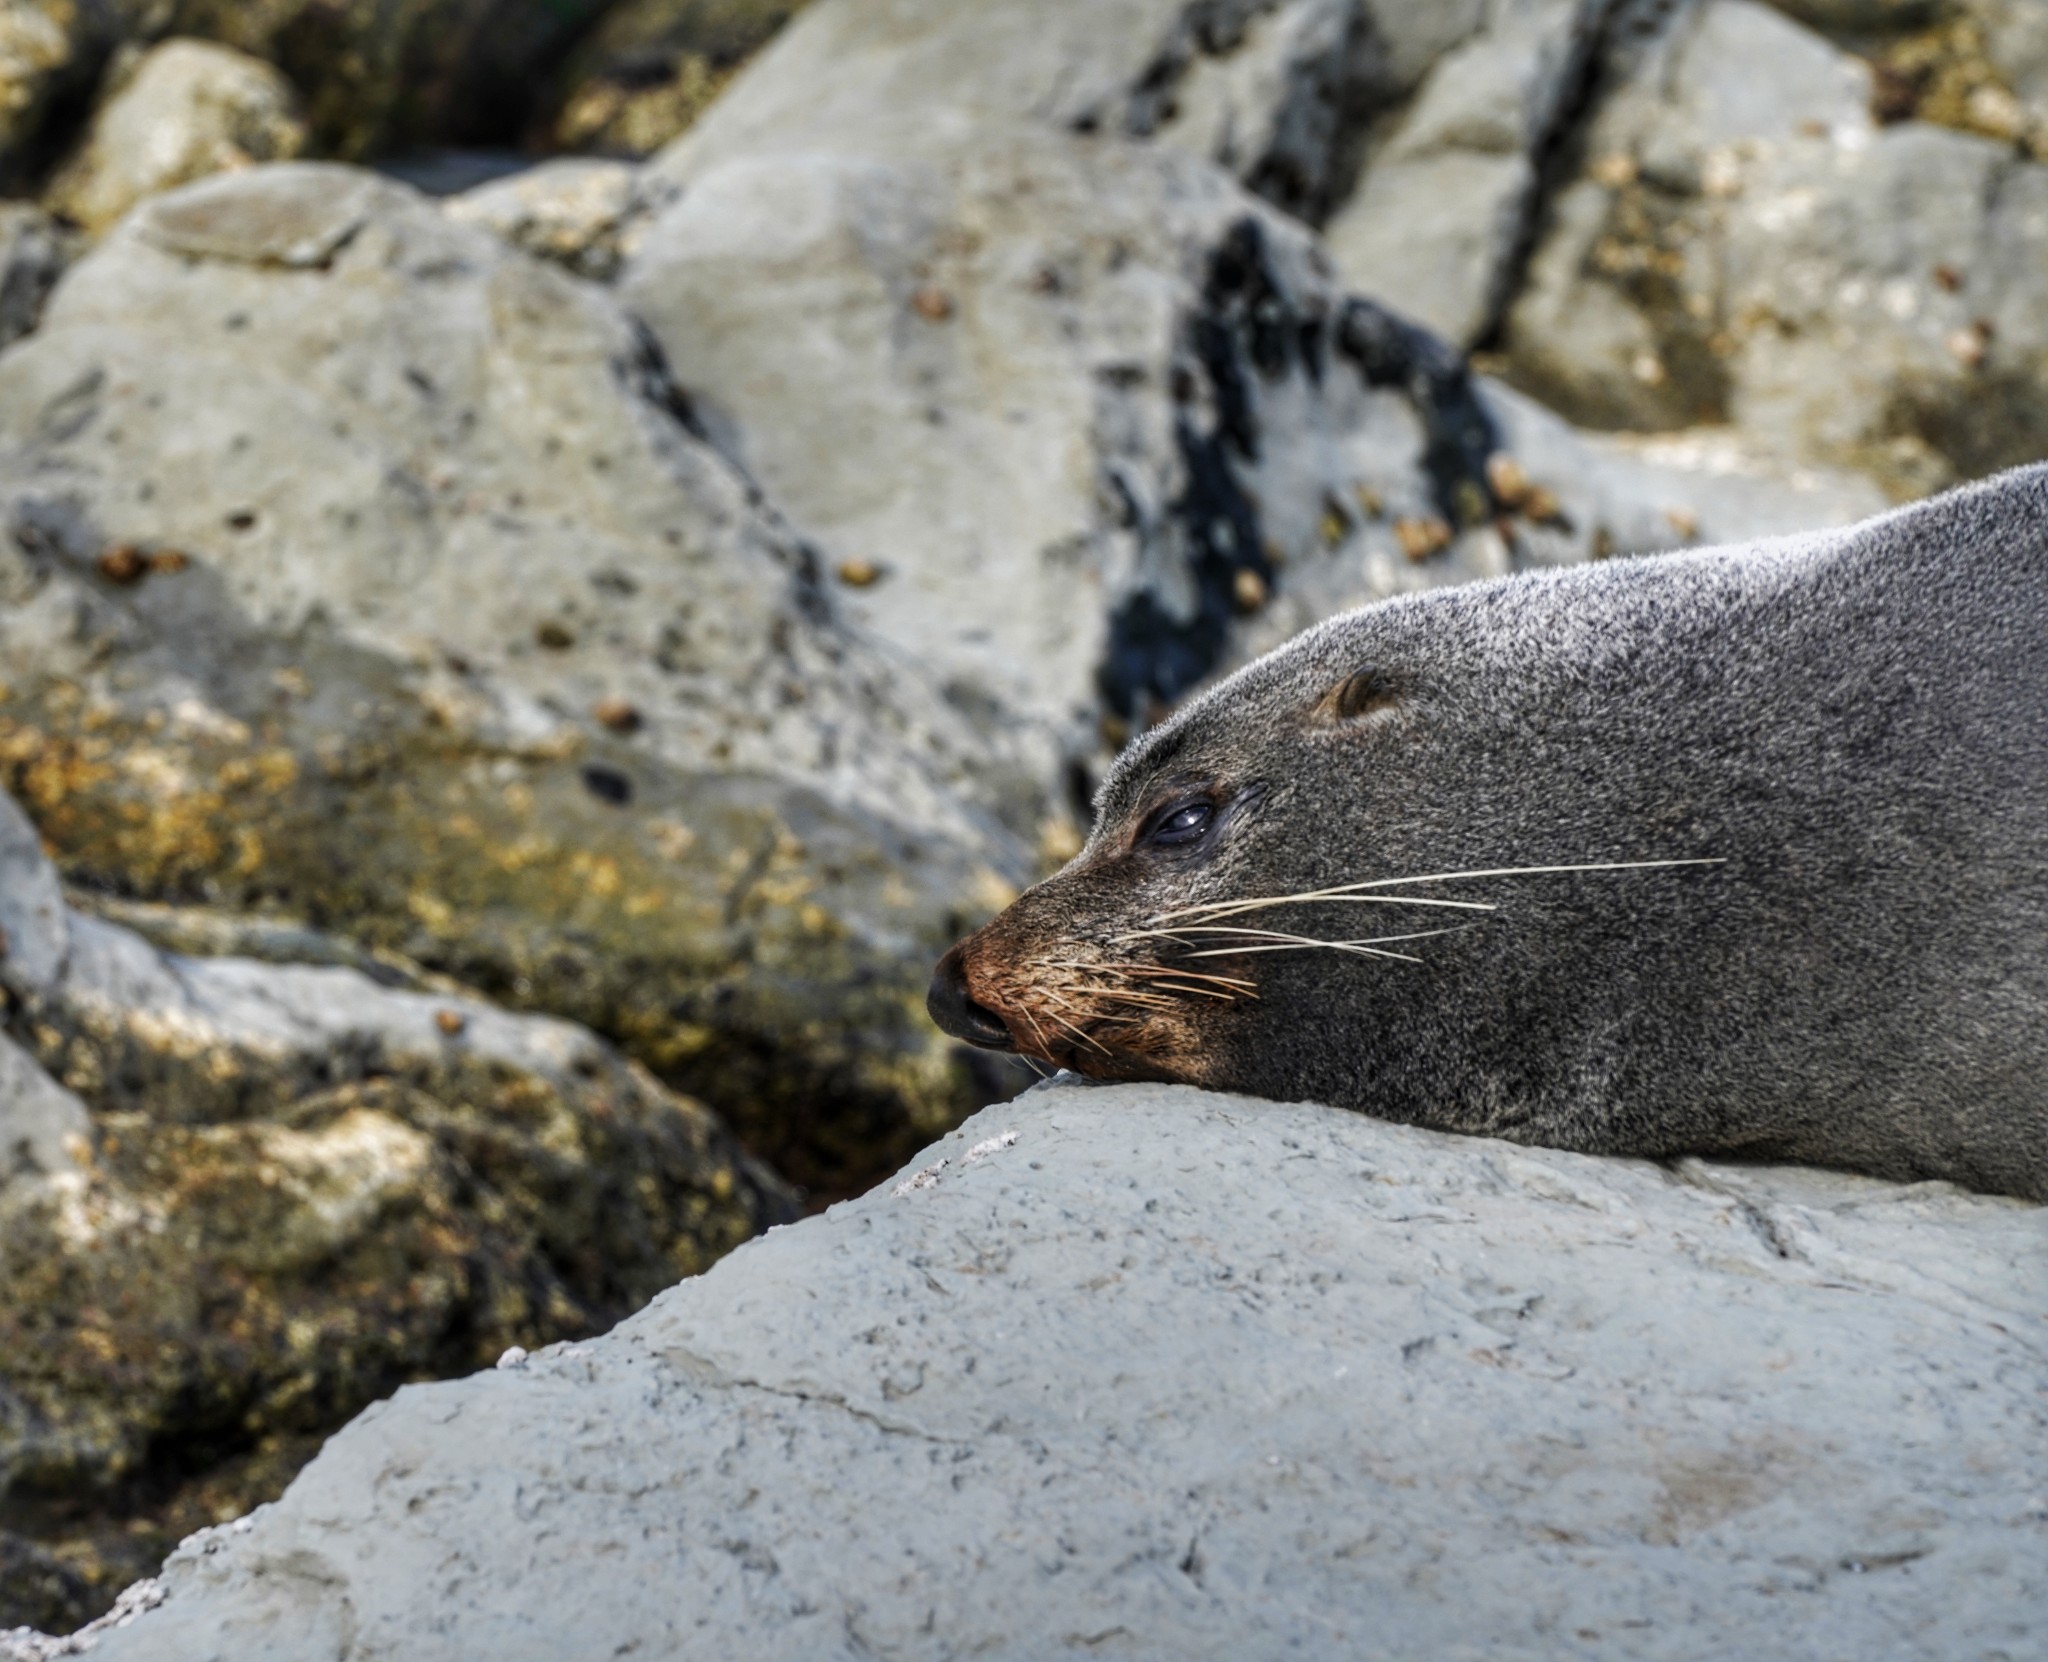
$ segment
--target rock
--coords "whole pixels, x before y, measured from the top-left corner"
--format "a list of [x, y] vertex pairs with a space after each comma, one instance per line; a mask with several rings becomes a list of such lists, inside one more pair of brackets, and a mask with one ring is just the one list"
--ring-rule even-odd
[[170, 40], [147, 51], [102, 102], [81, 145], [59, 170], [46, 194], [49, 205], [93, 234], [101, 233], [143, 198], [217, 172], [297, 157], [308, 139], [290, 83], [272, 67], [245, 54], [206, 41]]
[[0, 202], [0, 347], [32, 331], [38, 323], [46, 296], [78, 251], [78, 239], [43, 210], [29, 203]]
[[1341, 1113], [1156, 1087], [1050, 1087], [976, 1117], [897, 1184], [750, 1244], [606, 1336], [456, 1382], [403, 1390], [331, 1441], [282, 1502], [184, 1544], [147, 1595], [163, 1601], [99, 1645], [106, 1662], [216, 1657], [652, 1655], [1038, 1657], [1069, 1649], [1132, 1657], [1557, 1655], [1558, 1636], [1589, 1658], [2021, 1655], [2037, 1649], [2048, 1622], [2039, 1575], [2048, 1466], [2037, 1387], [2048, 1338], [2048, 1208], [1804, 1170], [1612, 1161], [1431, 1134]]
[[[219, 177], [146, 203], [65, 279], [39, 332], [0, 359], [0, 504], [14, 532], [0, 547], [0, 769], [75, 880], [141, 899], [257, 909], [598, 1028], [725, 1113], [797, 1181], [830, 1193], [929, 1139], [982, 1091], [923, 1018], [929, 962], [977, 909], [998, 907], [1031, 865], [1001, 816], [1034, 828], [1043, 798], [905, 662], [846, 631], [811, 555], [704, 442], [648, 340], [602, 291], [457, 224], [412, 192], [348, 168], [292, 164]], [[643, 719], [623, 734], [593, 712], [623, 698]]]
[[14, 188], [40, 163], [47, 119], [63, 100], [91, 81], [110, 43], [102, 8], [95, 0], [15, 0], [0, 9], [0, 183]]
[[1725, 418], [1784, 456], [1863, 468], [1900, 495], [2037, 456], [2048, 443], [2048, 290], [2048, 170], [1997, 144], [1915, 121], [1877, 127], [1869, 113], [1870, 69], [1749, 0], [1714, 0], [1680, 11], [1636, 56], [1590, 130], [1588, 177], [1567, 187], [1506, 328], [1510, 376], [1575, 420], [1654, 427]]
[[568, 62], [558, 98], [539, 120], [541, 143], [548, 148], [635, 157], [649, 156], [687, 129], [745, 61], [764, 46], [802, 5], [804, 0], [625, 0], [607, 8]]
[[1410, 91], [1432, 62], [1476, 27], [1485, 0], [1455, 0], [1424, 6], [1320, 0], [989, 0], [967, 8], [942, 0], [815, 0], [754, 62], [702, 121], [651, 163], [650, 186], [679, 185], [735, 158], [831, 149], [836, 135], [869, 149], [885, 129], [901, 153], [1017, 122], [1089, 134], [1146, 138], [1214, 160], [1290, 213], [1317, 220], [1349, 189], [1367, 127]]
[[18, 1047], [0, 1035], [0, 1190], [10, 1182], [75, 1169], [90, 1125], [83, 1106], [74, 1095], [56, 1084]]
[[[650, 221], [621, 280], [621, 298], [651, 329], [709, 433], [821, 549], [855, 621], [933, 665], [956, 701], [998, 736], [1021, 728], [1037, 746], [1046, 785], [1093, 768], [1105, 723], [1114, 737], [1275, 633], [1260, 620], [1269, 598], [1292, 625], [1314, 620], [1295, 601], [1356, 604], [1406, 588], [1647, 543], [1596, 540], [1600, 517], [1550, 513], [1532, 530], [1492, 498], [1485, 465], [1502, 441], [1456, 350], [1336, 282], [1315, 239], [1201, 160], [1171, 147], [1023, 124], [952, 139], [944, 93], [924, 112], [899, 103], [814, 136], [750, 125], [749, 110], [795, 110], [799, 99], [777, 77], [808, 73], [824, 25], [856, 15], [843, 7], [806, 14], [648, 174], [683, 187]], [[733, 125], [759, 137], [762, 149], [721, 161]], [[976, 59], [1003, 60], [999, 13]], [[1400, 552], [1401, 525], [1440, 527]]]
[[580, 275], [604, 282], [615, 276], [627, 249], [627, 226], [639, 207], [635, 171], [622, 162], [561, 158], [445, 200], [444, 211], [457, 222], [481, 226], [528, 253], [560, 264]]
[[1924, 120], [2016, 144], [2048, 161], [2048, 14], [2032, 0], [1772, 0], [1778, 9], [1871, 61], [1875, 72], [1873, 109], [1883, 121]]
[[1332, 260], [1344, 282], [1403, 311], [1463, 347], [1490, 334], [1509, 295], [1538, 204], [1538, 170], [1582, 98], [1614, 0], [1494, 0], [1484, 28], [1439, 59], [1390, 138], [1376, 150], [1362, 184], [1331, 217], [1327, 230]]
[[178, 35], [216, 41], [276, 65], [303, 95], [315, 153], [354, 159], [412, 142], [513, 142], [541, 86], [595, 9], [584, 2], [536, 5], [529, 0], [413, 0], [397, 8], [383, 0], [110, 0], [127, 39], [144, 45]]
[[397, 1381], [480, 1367], [507, 1346], [595, 1332], [793, 1208], [790, 1198], [699, 1104], [670, 1094], [584, 1031], [558, 1021], [506, 1014], [469, 995], [393, 992], [355, 971], [168, 956], [126, 930], [51, 904], [54, 880], [25, 818], [0, 797], [0, 856], [11, 951], [0, 967], [13, 1041], [0, 1034], [0, 1515], [96, 1593], [95, 1610], [188, 1528], [274, 1495], [324, 1431]]

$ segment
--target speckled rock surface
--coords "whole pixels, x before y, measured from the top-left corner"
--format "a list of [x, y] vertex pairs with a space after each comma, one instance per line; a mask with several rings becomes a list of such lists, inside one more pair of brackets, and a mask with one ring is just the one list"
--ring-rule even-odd
[[105, 1662], [652, 1655], [799, 1658], [1390, 1656], [2018, 1661], [2048, 1634], [2047, 1209], [1801, 1170], [1610, 1162], [1419, 1132], [1340, 1113], [1158, 1087], [1049, 1087], [976, 1117], [892, 1185], [751, 1244], [601, 1340], [397, 1396], [337, 1436], [279, 1504], [187, 1543], [166, 1567], [164, 1603], [98, 1645]]

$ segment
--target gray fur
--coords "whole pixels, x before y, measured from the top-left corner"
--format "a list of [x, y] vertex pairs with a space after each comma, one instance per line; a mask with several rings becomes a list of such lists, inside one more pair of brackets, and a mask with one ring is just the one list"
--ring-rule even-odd
[[[2020, 470], [1838, 532], [1536, 574], [1408, 597], [1332, 620], [1242, 670], [1133, 746], [1107, 780], [1084, 853], [962, 948], [976, 994], [1042, 959], [1130, 956], [1118, 938], [1157, 913], [1217, 901], [1464, 868], [1714, 858], [1724, 865], [1441, 883], [1403, 892], [1496, 902], [1499, 912], [1461, 915], [1315, 902], [1237, 919], [1337, 939], [1479, 920], [1467, 931], [1415, 944], [1416, 964], [1301, 951], [1203, 961], [1201, 967], [1255, 978], [1259, 998], [1189, 1007], [1183, 1050], [1136, 1059], [1066, 1045], [1052, 1058], [1088, 1072], [1176, 1077], [1278, 1099], [1316, 1099], [1411, 1123], [1584, 1151], [1653, 1156], [1710, 1153], [1810, 1162], [2048, 1199], [2048, 465]], [[1215, 831], [1196, 849], [1134, 848], [1145, 815], [1183, 788], [1218, 786]], [[1329, 713], [1330, 689], [1370, 667], [1401, 689], [1393, 708], [1348, 721]]]

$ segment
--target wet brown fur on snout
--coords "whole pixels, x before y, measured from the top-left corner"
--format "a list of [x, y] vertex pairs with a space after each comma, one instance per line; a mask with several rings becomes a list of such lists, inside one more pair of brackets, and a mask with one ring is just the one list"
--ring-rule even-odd
[[948, 954], [940, 974], [958, 974], [973, 1005], [1002, 1024], [1016, 1053], [1038, 1063], [1105, 1079], [1211, 1083], [1209, 1066], [1218, 1023], [1229, 1006], [1258, 995], [1249, 978], [1204, 964], [1177, 963], [1137, 932], [1104, 934], [1103, 921], [1129, 917], [1135, 863], [1143, 858], [1125, 846], [1087, 853], [1058, 875], [1035, 889]]

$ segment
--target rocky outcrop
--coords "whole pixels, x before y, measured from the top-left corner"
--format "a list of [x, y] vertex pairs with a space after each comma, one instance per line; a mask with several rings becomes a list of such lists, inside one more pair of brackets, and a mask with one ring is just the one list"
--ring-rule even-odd
[[1220, 1657], [1276, 1654], [1949, 1657], [2029, 1653], [2044, 1635], [2041, 1375], [2048, 1209], [1804, 1171], [1607, 1161], [1419, 1132], [1340, 1113], [1150, 1087], [1052, 1087], [976, 1118], [892, 1186], [749, 1245], [601, 1340], [517, 1358], [462, 1382], [403, 1390], [332, 1441], [281, 1503], [186, 1543], [95, 1657], [138, 1658], [646, 1654]]
[[0, 360], [0, 472], [12, 535], [0, 548], [0, 767], [74, 879], [130, 896], [269, 910], [452, 973], [506, 1001], [584, 1020], [729, 1114], [799, 1181], [830, 1190], [889, 1147], [915, 1148], [973, 1099], [921, 1012], [929, 961], [973, 909], [997, 905], [1029, 865], [999, 816], [1033, 825], [1032, 790], [900, 660], [841, 627], [812, 554], [704, 442], [648, 341], [603, 292], [461, 226], [406, 189], [343, 168], [290, 165], [219, 177], [146, 204], [66, 278], [40, 331]]
[[1752, 0], [1709, 0], [1673, 9], [1655, 33], [1628, 46], [1586, 141], [1587, 172], [1557, 195], [1551, 230], [1533, 257], [1530, 283], [1507, 317], [1506, 345], [1515, 378], [1572, 417], [1599, 424], [1651, 427], [1725, 419], [1784, 454], [1859, 467], [1906, 495], [2038, 456], [2048, 444], [2048, 336], [2044, 336], [2048, 169], [2004, 142], [1915, 120], [1881, 122], [1874, 68]]
[[[914, 6], [829, 0], [802, 16], [697, 127], [644, 171], [642, 198], [657, 206], [621, 279], [621, 299], [652, 331], [710, 434], [822, 550], [856, 622], [935, 664], [953, 699], [996, 735], [1022, 727], [1046, 779], [1089, 774], [1106, 720], [1112, 739], [1283, 630], [1402, 589], [1607, 552], [1790, 529], [1870, 504], [1871, 492], [1831, 479], [1733, 498], [1717, 474], [1649, 477], [1616, 457], [1595, 467], [1560, 425], [1519, 404], [1510, 419], [1449, 344], [1342, 284], [1313, 236], [1178, 143], [1132, 144], [1134, 89], [1250, 63], [1289, 8], [1224, 37], [1189, 8], [1128, 4], [1099, 35], [1097, 9]], [[1267, 86], [1269, 126], [1292, 131], [1305, 93]], [[1575, 472], [1531, 470], [1516, 448], [1588, 461]]]
[[165, 955], [136, 934], [67, 908], [26, 820], [0, 797], [0, 993], [7, 1014], [0, 1036], [0, 1562], [44, 1563], [42, 1601], [68, 1597], [81, 1620], [197, 1523], [271, 1495], [328, 1428], [401, 1381], [479, 1366], [509, 1345], [593, 1333], [792, 1209], [791, 1198], [698, 1103], [672, 1095], [585, 1032], [555, 1020], [507, 1015], [469, 994], [397, 992], [354, 970]]
[[248, 55], [206, 42], [173, 39], [144, 53], [103, 99], [78, 150], [62, 165], [45, 195], [48, 205], [89, 232], [101, 233], [142, 199], [213, 173], [297, 157], [308, 139], [291, 85], [274, 68]]

